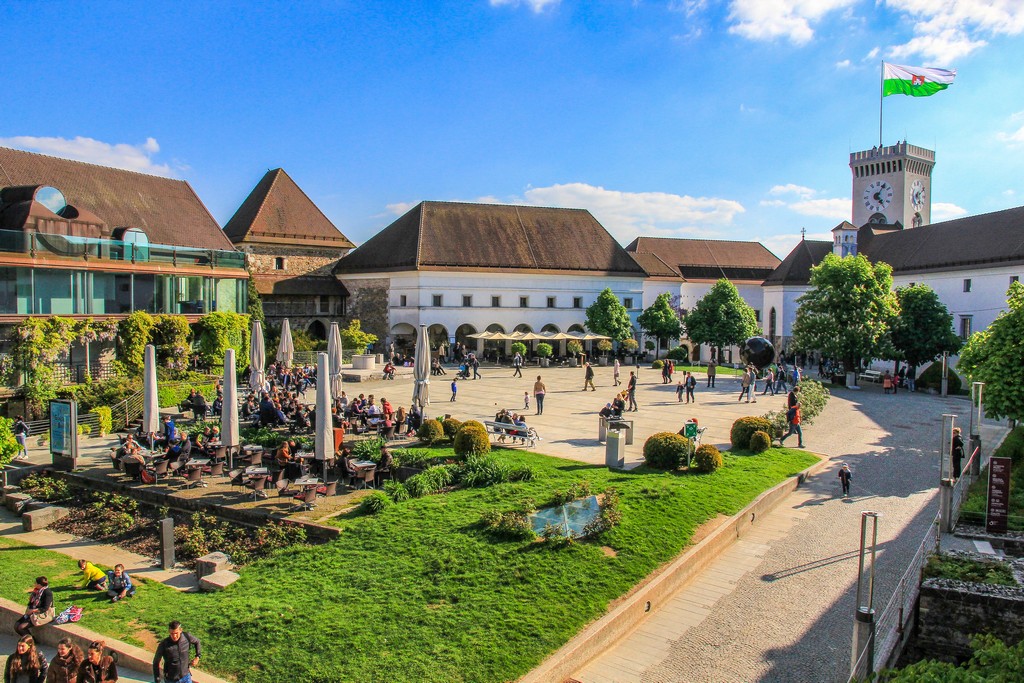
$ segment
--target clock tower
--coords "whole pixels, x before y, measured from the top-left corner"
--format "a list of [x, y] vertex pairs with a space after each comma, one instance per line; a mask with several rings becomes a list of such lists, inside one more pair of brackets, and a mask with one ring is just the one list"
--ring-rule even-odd
[[931, 176], [935, 161], [933, 151], [912, 145], [905, 141], [891, 146], [879, 147], [850, 154], [853, 192], [853, 224], [858, 227], [868, 223], [894, 224], [899, 221], [906, 229], [930, 224], [931, 192]]

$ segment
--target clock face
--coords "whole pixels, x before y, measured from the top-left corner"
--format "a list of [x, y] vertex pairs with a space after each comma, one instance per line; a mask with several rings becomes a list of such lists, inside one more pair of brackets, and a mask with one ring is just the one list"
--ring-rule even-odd
[[924, 207], [926, 195], [924, 184], [921, 180], [915, 180], [911, 187], [910, 199], [915, 210], [919, 211]]
[[879, 180], [873, 182], [866, 187], [863, 196], [864, 206], [871, 211], [882, 211], [892, 202], [894, 191], [891, 185], [884, 181]]

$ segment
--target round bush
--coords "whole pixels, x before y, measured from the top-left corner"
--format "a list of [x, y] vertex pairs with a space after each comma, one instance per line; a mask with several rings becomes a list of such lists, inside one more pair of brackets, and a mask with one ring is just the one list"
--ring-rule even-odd
[[749, 449], [752, 453], [757, 454], [764, 452], [771, 446], [771, 438], [766, 431], [759, 430], [754, 432], [750, 438], [749, 445]]
[[711, 473], [717, 470], [722, 466], [723, 462], [722, 454], [714, 445], [708, 444], [704, 444], [697, 449], [694, 456], [694, 469], [700, 472], [707, 473]]
[[446, 418], [441, 423], [444, 435], [449, 440], [454, 439], [455, 435], [463, 423], [455, 418]]
[[752, 416], [739, 418], [733, 423], [730, 434], [731, 446], [735, 449], [749, 450], [750, 446], [750, 440], [753, 433], [760, 430], [770, 434], [773, 430], [771, 421], [768, 418]]
[[436, 420], [430, 419], [424, 421], [416, 433], [418, 438], [429, 445], [432, 445], [440, 441], [444, 438], [444, 432], [441, 423]]
[[456, 434], [453, 443], [454, 451], [457, 456], [479, 455], [490, 451], [490, 441], [486, 429], [479, 421], [470, 421], [464, 422]]
[[676, 361], [689, 361], [689, 351], [686, 347], [678, 346], [673, 348], [666, 353], [666, 358]]
[[671, 432], [661, 432], [653, 435], [645, 441], [643, 452], [646, 464], [653, 468], [668, 470], [676, 470], [685, 459], [690, 447], [690, 442], [687, 438]]
[[664, 364], [663, 360], [657, 359], [659, 360], [654, 360], [651, 365], [652, 369], [659, 369], [663, 368]]
[[393, 504], [392, 500], [387, 494], [382, 491], [375, 491], [363, 499], [360, 504], [360, 510], [369, 514], [378, 514]]
[[[918, 377], [915, 383], [917, 388], [941, 390], [942, 362], [934, 362], [923, 372], [919, 373]], [[948, 371], [948, 394], [956, 394], [960, 392], [962, 388], [962, 380], [951, 367]]]
[[521, 342], [514, 342], [510, 348], [512, 354], [514, 355], [517, 353], [524, 357], [526, 356], [527, 352], [527, 348], [525, 344]]

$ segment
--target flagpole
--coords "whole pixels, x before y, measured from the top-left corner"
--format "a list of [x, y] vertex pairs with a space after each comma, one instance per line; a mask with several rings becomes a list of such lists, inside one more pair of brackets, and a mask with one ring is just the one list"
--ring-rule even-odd
[[879, 115], [879, 147], [882, 147], [882, 108], [884, 88], [884, 59], [881, 63], [880, 82]]

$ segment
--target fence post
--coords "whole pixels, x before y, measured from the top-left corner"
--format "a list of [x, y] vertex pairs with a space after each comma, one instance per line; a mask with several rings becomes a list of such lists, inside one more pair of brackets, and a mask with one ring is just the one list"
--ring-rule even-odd
[[[877, 542], [877, 530], [879, 513], [874, 511], [862, 511], [859, 555], [855, 621], [853, 633], [853, 645], [851, 657], [851, 676], [860, 676], [856, 666], [866, 651], [866, 677], [870, 677], [874, 670], [874, 660], [875, 628], [873, 604], [875, 551]], [[868, 541], [868, 531], [869, 519], [871, 526], [871, 539]], [[868, 562], [868, 569], [866, 578], [864, 568], [866, 557]]]
[[940, 529], [946, 533], [952, 532], [952, 495], [954, 483], [953, 479], [944, 479], [940, 482], [939, 493], [939, 503]]
[[980, 476], [981, 464], [981, 443], [980, 430], [983, 417], [983, 410], [982, 395], [984, 386], [984, 382], [973, 382], [971, 389], [971, 414], [969, 432], [969, 450], [972, 454], [975, 450], [978, 450], [977, 457], [972, 461], [970, 469], [970, 474], [975, 477]]

